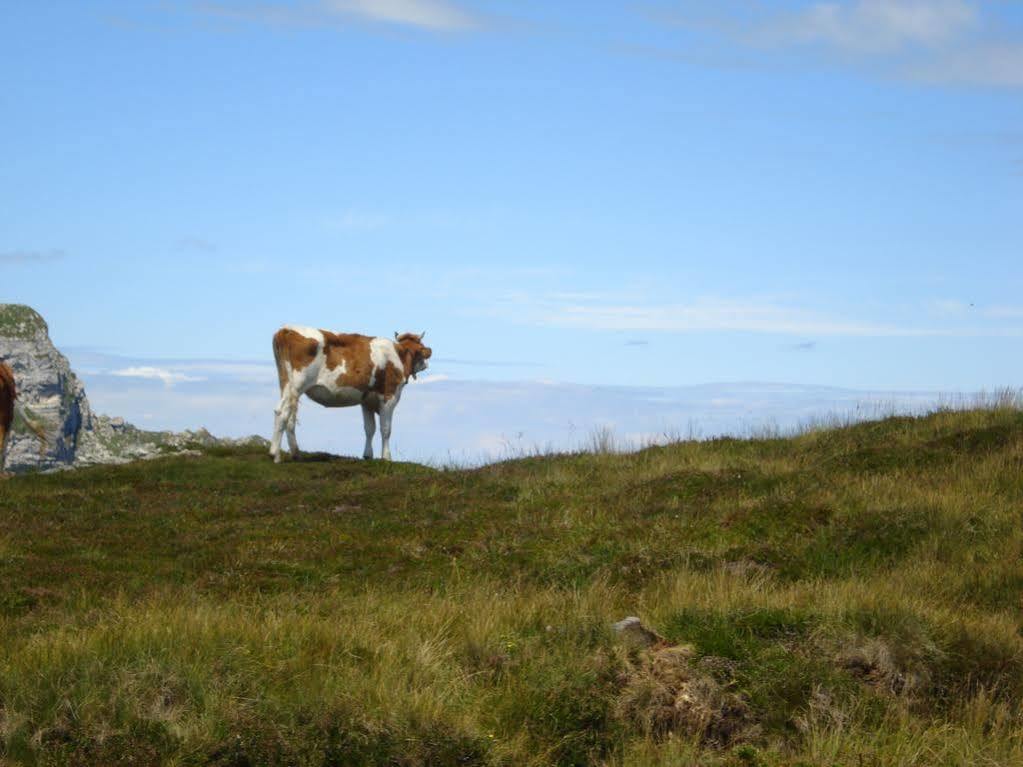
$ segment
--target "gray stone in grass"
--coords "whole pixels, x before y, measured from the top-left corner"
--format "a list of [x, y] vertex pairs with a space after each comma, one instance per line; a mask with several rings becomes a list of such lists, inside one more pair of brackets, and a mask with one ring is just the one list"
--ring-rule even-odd
[[639, 618], [635, 616], [629, 616], [611, 625], [613, 630], [628, 644], [641, 648], [647, 648], [657, 644], [666, 644], [666, 640], [654, 631], [644, 626]]

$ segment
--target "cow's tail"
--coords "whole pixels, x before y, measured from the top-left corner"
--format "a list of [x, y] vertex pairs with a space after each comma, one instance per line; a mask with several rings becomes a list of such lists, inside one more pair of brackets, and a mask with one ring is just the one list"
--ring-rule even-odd
[[289, 372], [286, 366], [285, 339], [284, 331], [279, 329], [273, 338], [273, 347], [275, 362], [278, 374], [280, 388], [282, 393], [289, 382]]
[[15, 425], [22, 425], [36, 436], [40, 444], [40, 455], [44, 454], [47, 450], [49, 441], [46, 432], [46, 426], [42, 419], [25, 406], [20, 401], [14, 400], [14, 421]]

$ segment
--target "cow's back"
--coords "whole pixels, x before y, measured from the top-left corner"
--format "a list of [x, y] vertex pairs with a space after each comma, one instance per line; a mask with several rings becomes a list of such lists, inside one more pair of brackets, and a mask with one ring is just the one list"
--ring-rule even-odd
[[372, 352], [373, 337], [351, 333], [336, 333], [322, 331], [324, 339], [323, 351], [326, 373], [337, 386], [357, 389], [364, 392], [370, 390], [373, 380], [374, 364]]
[[280, 361], [286, 361], [292, 370], [299, 371], [314, 363], [324, 339], [319, 331], [312, 331], [316, 335], [310, 335], [310, 329], [300, 328], [292, 326], [284, 326], [274, 334], [273, 345], [276, 358]]

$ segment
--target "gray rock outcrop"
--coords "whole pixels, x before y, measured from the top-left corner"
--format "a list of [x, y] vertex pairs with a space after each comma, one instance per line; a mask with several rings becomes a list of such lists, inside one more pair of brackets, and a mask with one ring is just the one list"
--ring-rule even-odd
[[35, 436], [17, 424], [8, 439], [5, 466], [6, 471], [49, 470], [145, 459], [201, 447], [239, 444], [262, 439], [257, 437], [244, 440], [218, 440], [203, 429], [179, 433], [145, 431], [128, 424], [123, 419], [93, 414], [82, 383], [71, 369], [67, 359], [51, 342], [45, 320], [30, 307], [16, 304], [0, 304], [0, 358], [12, 367], [18, 390], [18, 399], [45, 428], [49, 440], [42, 454]]

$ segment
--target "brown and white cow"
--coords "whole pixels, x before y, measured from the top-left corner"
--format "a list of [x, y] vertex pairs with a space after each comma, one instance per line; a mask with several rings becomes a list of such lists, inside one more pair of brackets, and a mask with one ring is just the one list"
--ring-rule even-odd
[[46, 436], [42, 426], [26, 414], [17, 401], [17, 394], [13, 371], [6, 363], [0, 362], [0, 473], [3, 469], [6, 443], [16, 412], [20, 414], [21, 420], [36, 436], [40, 442], [40, 453], [46, 449]]
[[0, 361], [0, 472], [3, 469], [6, 439], [13, 421], [16, 391], [13, 373], [9, 366]]
[[395, 333], [395, 339], [334, 332], [286, 324], [272, 338], [282, 397], [275, 411], [274, 430], [270, 450], [275, 462], [280, 462], [281, 436], [286, 432], [292, 457], [298, 453], [295, 431], [299, 398], [303, 394], [324, 407], [362, 406], [366, 438], [364, 458], [373, 458], [372, 442], [376, 427], [375, 415], [379, 414], [383, 459], [390, 460], [389, 440], [393, 413], [406, 383], [427, 367], [432, 350], [422, 344], [423, 334]]

